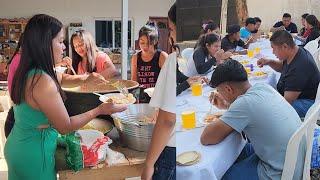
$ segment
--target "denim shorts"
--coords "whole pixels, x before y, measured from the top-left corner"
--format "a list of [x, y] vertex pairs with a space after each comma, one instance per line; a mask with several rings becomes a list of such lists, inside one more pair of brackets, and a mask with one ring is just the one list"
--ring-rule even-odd
[[152, 179], [155, 180], [175, 180], [176, 178], [176, 148], [174, 147], [169, 147], [167, 145], [160, 155], [154, 166], [154, 173]]

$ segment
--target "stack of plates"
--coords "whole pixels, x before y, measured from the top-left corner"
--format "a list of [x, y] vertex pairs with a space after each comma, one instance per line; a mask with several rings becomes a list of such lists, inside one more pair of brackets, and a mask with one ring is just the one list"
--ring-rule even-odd
[[201, 157], [200, 153], [199, 153], [195, 151], [188, 151], [190, 152], [185, 152], [177, 156], [177, 165], [182, 166], [188, 166], [196, 164], [200, 161]]

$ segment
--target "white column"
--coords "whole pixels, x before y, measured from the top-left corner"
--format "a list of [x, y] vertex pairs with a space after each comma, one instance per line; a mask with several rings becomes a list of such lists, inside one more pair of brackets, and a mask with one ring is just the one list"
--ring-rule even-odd
[[122, 0], [122, 32], [121, 47], [122, 61], [121, 66], [122, 64], [121, 69], [122, 79], [128, 80], [127, 79], [127, 73], [128, 51], [128, 0]]
[[220, 26], [220, 28], [222, 36], [224, 36], [228, 33], [226, 33], [227, 21], [227, 16], [228, 4], [228, 0], [222, 0], [221, 11]]

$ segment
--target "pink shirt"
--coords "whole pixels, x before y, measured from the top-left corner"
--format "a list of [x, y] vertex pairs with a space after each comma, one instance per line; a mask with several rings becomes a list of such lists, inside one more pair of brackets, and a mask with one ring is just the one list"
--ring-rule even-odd
[[21, 55], [22, 54], [18, 53], [13, 57], [11, 64], [9, 65], [9, 69], [7, 81], [8, 81], [8, 88], [10, 95], [11, 93], [11, 88], [14, 75], [18, 67], [20, 62]]
[[[105, 62], [110, 61], [111, 61], [110, 57], [105, 53], [103, 52], [99, 52], [96, 58], [96, 71], [94, 72], [99, 73], [105, 70], [106, 69]], [[77, 74], [85, 74], [86, 72], [81, 65], [81, 61], [78, 65]]]

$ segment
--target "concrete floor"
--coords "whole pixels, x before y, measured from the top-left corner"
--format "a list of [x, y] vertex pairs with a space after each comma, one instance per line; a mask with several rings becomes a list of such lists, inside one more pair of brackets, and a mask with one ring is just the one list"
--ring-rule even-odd
[[7, 175], [8, 171], [7, 165], [5, 159], [0, 159], [0, 179], [3, 180], [7, 180], [8, 178], [8, 173]]

